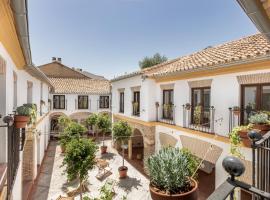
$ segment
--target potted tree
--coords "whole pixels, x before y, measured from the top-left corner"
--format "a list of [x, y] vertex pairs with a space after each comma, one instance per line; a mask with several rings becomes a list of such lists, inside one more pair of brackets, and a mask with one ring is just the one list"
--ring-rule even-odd
[[196, 173], [199, 164], [199, 160], [186, 149], [181, 149], [170, 147], [161, 149], [158, 153], [151, 156], [146, 160], [146, 165], [148, 173], [150, 177], [150, 183], [149, 187], [151, 196], [153, 200], [197, 200], [198, 194], [197, 195], [198, 187], [197, 181], [193, 177]]
[[105, 154], [107, 151], [107, 145], [106, 147], [104, 140], [105, 142], [105, 133], [109, 131], [111, 127], [111, 122], [109, 116], [104, 114], [99, 114], [97, 118], [96, 124], [98, 129], [100, 130], [103, 136], [101, 149], [101, 154]]
[[83, 199], [82, 196], [84, 184], [88, 177], [88, 171], [93, 169], [95, 165], [95, 155], [97, 148], [96, 144], [91, 140], [89, 139], [84, 138], [81, 138], [77, 139], [72, 139], [68, 145], [67, 146], [66, 152], [62, 165], [66, 167], [64, 173], [66, 171], [68, 180], [71, 181], [77, 178], [79, 179], [80, 197], [81, 200]]
[[72, 139], [77, 139], [81, 137], [85, 132], [86, 130], [86, 128], [80, 124], [79, 124], [75, 122], [70, 122], [68, 125], [60, 135], [60, 145], [62, 153], [65, 153], [66, 147]]
[[19, 106], [21, 107], [17, 107], [16, 112], [16, 116], [15, 114], [14, 119], [15, 127], [18, 128], [25, 128], [27, 124], [28, 122], [29, 124], [31, 113], [31, 108], [30, 108], [26, 106]]
[[87, 127], [88, 125], [92, 131], [95, 131], [95, 128], [98, 116], [96, 113], [92, 113], [94, 114], [89, 115], [87, 119], [86, 120]]
[[114, 122], [113, 129], [113, 138], [117, 141], [115, 142], [120, 142], [122, 145], [123, 154], [122, 157], [123, 159], [122, 166], [118, 168], [119, 173], [120, 177], [121, 178], [125, 178], [127, 177], [127, 173], [128, 169], [124, 164], [124, 149], [127, 145], [127, 142], [130, 137], [132, 133], [132, 129], [130, 125], [127, 122], [123, 121], [119, 121], [115, 123]]
[[263, 134], [270, 130], [269, 120], [268, 119], [268, 115], [264, 113], [260, 112], [262, 113], [258, 113], [254, 115], [250, 116], [249, 121], [252, 125], [253, 123], [253, 128], [256, 129], [260, 130]]

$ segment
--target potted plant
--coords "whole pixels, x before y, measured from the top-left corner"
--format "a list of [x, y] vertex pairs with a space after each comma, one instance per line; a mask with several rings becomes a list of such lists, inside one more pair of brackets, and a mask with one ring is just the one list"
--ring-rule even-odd
[[268, 115], [264, 113], [257, 113], [257, 114], [250, 116], [249, 121], [252, 125], [253, 123], [253, 128], [256, 129], [260, 130], [263, 133], [265, 133], [270, 130], [269, 122], [268, 117]]
[[111, 122], [109, 116], [104, 114], [99, 114], [97, 118], [96, 125], [97, 127], [101, 132], [103, 136], [102, 142], [102, 146], [100, 148], [101, 150], [101, 154], [105, 154], [107, 151], [107, 145], [106, 147], [104, 140], [105, 142], [105, 133], [109, 131], [111, 127]]
[[84, 182], [87, 180], [88, 176], [88, 171], [93, 169], [95, 165], [95, 155], [97, 148], [96, 144], [91, 140], [89, 139], [84, 138], [81, 138], [77, 139], [72, 139], [68, 145], [67, 144], [66, 152], [62, 165], [66, 167], [64, 172], [67, 173], [67, 177], [69, 181], [71, 181], [77, 178], [79, 179], [80, 197], [81, 200], [83, 199], [82, 196], [83, 191], [82, 190]]
[[199, 159], [192, 155], [188, 150], [184, 149], [172, 148], [174, 147], [162, 148], [158, 153], [151, 156], [146, 160], [146, 165], [148, 173], [150, 177], [150, 183], [149, 187], [151, 196], [153, 200], [197, 200], [198, 194], [197, 195], [198, 187], [197, 181], [193, 177], [196, 173], [199, 163]]
[[72, 139], [77, 139], [79, 138], [85, 133], [86, 129], [85, 127], [75, 122], [70, 122], [64, 130], [60, 135], [60, 145], [62, 153], [65, 153], [66, 147]]
[[240, 107], [236, 106], [235, 105], [232, 109], [234, 115], [239, 116], [240, 114]]
[[114, 122], [113, 129], [113, 138], [117, 141], [115, 142], [120, 142], [122, 145], [122, 149], [123, 153], [122, 157], [123, 159], [122, 166], [118, 168], [119, 173], [120, 177], [121, 178], [125, 178], [127, 177], [127, 173], [128, 169], [124, 164], [124, 147], [128, 146], [127, 145], [127, 142], [130, 137], [132, 133], [132, 129], [130, 125], [127, 122], [123, 121], [119, 121], [115, 123]]
[[34, 124], [36, 122], [37, 118], [37, 105], [32, 103], [27, 103], [29, 104], [23, 104], [23, 106], [29, 107], [31, 111], [30, 112], [30, 119], [29, 124]]
[[31, 108], [30, 108], [26, 106], [19, 106], [21, 107], [17, 107], [16, 112], [16, 116], [15, 114], [14, 119], [15, 127], [18, 128], [25, 128], [27, 124], [28, 122], [29, 124], [31, 113]]
[[193, 115], [194, 119], [194, 122], [196, 126], [199, 126], [201, 123], [202, 107], [201, 105], [197, 105], [194, 110], [194, 117]]

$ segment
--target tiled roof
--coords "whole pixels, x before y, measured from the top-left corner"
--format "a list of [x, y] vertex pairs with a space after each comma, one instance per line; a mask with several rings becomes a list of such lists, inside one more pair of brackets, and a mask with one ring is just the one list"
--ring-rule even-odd
[[124, 79], [132, 77], [143, 74], [144, 73], [140, 70], [141, 71], [137, 71], [125, 74], [117, 77], [113, 79], [111, 79], [111, 82], [113, 82]]
[[54, 88], [54, 93], [69, 94], [109, 94], [110, 92], [110, 84], [108, 80], [103, 80], [84, 78], [55, 78], [51, 77], [49, 78]]
[[257, 34], [246, 37], [219, 45], [213, 47], [209, 47], [202, 50], [189, 55], [180, 57], [160, 64], [152, 67], [114, 78], [112, 81], [117, 81], [122, 79], [131, 77], [136, 75], [141, 74], [145, 75], [149, 77], [156, 77], [161, 76], [172, 75], [175, 73], [184, 71], [205, 70], [213, 68], [218, 67], [236, 64], [240, 62], [246, 62], [251, 61], [254, 59], [260, 58], [268, 55], [270, 60], [270, 42], [261, 34]]
[[148, 76], [162, 76], [171, 74], [176, 72], [185, 71], [190, 71], [194, 70], [221, 66], [227, 64], [232, 64], [236, 63], [240, 61], [247, 61], [252, 59], [269, 55], [270, 51], [270, 44], [265, 37], [261, 34], [256, 34], [250, 36], [216, 46], [207, 48], [201, 51], [166, 62], [143, 70], [144, 74]]

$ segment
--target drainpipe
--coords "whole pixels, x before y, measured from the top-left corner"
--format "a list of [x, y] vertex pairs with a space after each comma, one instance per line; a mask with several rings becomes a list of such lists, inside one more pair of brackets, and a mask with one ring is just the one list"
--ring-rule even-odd
[[263, 7], [261, 2], [256, 0], [236, 0], [254, 24], [260, 32], [266, 36], [269, 41], [270, 39], [270, 20], [265, 11]]

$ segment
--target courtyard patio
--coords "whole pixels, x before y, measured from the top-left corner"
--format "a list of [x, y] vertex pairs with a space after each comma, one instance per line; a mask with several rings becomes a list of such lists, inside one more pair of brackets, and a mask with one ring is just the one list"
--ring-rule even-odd
[[[107, 140], [106, 143], [108, 147], [108, 153], [101, 155], [99, 150], [97, 153], [97, 157], [106, 160], [109, 164], [110, 169], [111, 167], [111, 172], [107, 173], [102, 179], [95, 178], [98, 173], [98, 168], [96, 167], [91, 171], [89, 171], [88, 186], [89, 192], [85, 192], [83, 196], [91, 197], [89, 198], [99, 197], [99, 189], [105, 184], [108, 179], [116, 182], [114, 188], [115, 194], [114, 199], [119, 200], [123, 199], [124, 196], [129, 200], [144, 200], [151, 199], [148, 187], [149, 183], [149, 180], [135, 168], [126, 161], [124, 165], [128, 167], [128, 177], [125, 179], [119, 179], [118, 167], [122, 165], [122, 158], [119, 154], [111, 145], [111, 140]], [[30, 199], [41, 200], [54, 200], [60, 196], [67, 196], [67, 192], [71, 187], [75, 187], [73, 183], [67, 183], [67, 178], [64, 173], [63, 175], [64, 167], [61, 168], [62, 162], [64, 158], [59, 145], [58, 145], [57, 141], [51, 141], [48, 148], [47, 152], [42, 165], [40, 169], [40, 173], [36, 183], [35, 183]], [[74, 198], [79, 200], [79, 194]]]

